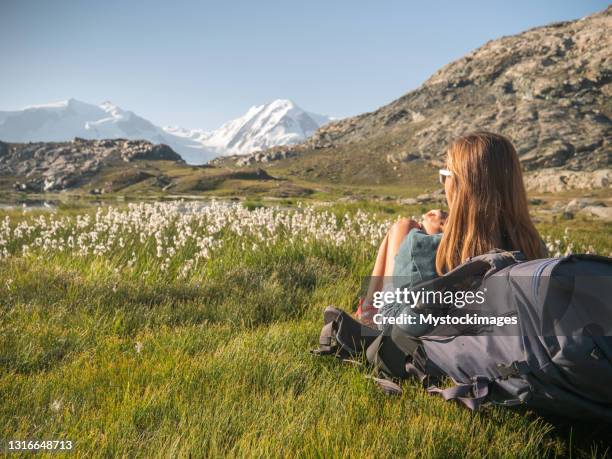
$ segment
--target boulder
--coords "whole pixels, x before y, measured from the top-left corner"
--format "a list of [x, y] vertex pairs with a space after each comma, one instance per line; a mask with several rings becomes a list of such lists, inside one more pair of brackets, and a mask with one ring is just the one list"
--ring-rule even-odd
[[596, 218], [608, 222], [612, 221], [612, 207], [596, 206], [585, 206], [580, 212], [580, 214]]
[[143, 147], [145, 148], [137, 149], [135, 152], [130, 158], [130, 160], [162, 160], [180, 162], [184, 162], [181, 156], [173, 150], [168, 145], [162, 144], [153, 145], [148, 143]]
[[593, 171], [577, 171], [552, 168], [548, 168], [525, 175], [525, 184], [528, 191], [545, 192], [560, 192], [570, 190], [587, 190], [597, 188], [608, 188], [612, 187], [612, 169], [601, 169]]

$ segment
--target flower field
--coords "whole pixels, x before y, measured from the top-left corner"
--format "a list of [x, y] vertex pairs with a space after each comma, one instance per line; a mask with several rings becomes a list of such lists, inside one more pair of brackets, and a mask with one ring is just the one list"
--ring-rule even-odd
[[[415, 382], [405, 382], [406, 389], [400, 398], [385, 398], [366, 377], [366, 369], [308, 355], [308, 349], [316, 346], [323, 308], [330, 304], [349, 310], [356, 308], [358, 287], [371, 268], [376, 248], [396, 214], [338, 206], [257, 207], [225, 202], [166, 202], [40, 212], [3, 211], [0, 215], [0, 420], [0, 440], [72, 440], [75, 454], [83, 457], [134, 456], [138, 457], [239, 456], [262, 457], [311, 456], [400, 457], [416, 455], [439, 457], [539, 457], [543, 455], [588, 457], [606, 452], [605, 427], [561, 425], [530, 413], [490, 408], [478, 416], [425, 394]], [[611, 253], [609, 227], [576, 222], [571, 227], [544, 223], [539, 227], [551, 253], [584, 252]]]
[[82, 258], [103, 258], [114, 261], [120, 271], [155, 271], [173, 276], [187, 277], [204, 264], [225, 245], [234, 245], [233, 249], [248, 252], [270, 249], [281, 244], [293, 246], [315, 244], [322, 247], [335, 247], [364, 244], [375, 247], [386, 233], [389, 221], [377, 222], [365, 213], [346, 214], [340, 219], [335, 213], [317, 211], [311, 207], [286, 210], [262, 207], [250, 211], [239, 204], [212, 202], [206, 205], [180, 202], [147, 204], [130, 204], [127, 208], [99, 207], [96, 213], [71, 216], [41, 214], [34, 218], [24, 218], [14, 223], [7, 214], [0, 225], [0, 256], [6, 258], [13, 256], [28, 256], [33, 253], [42, 258], [62, 254], [75, 255]]

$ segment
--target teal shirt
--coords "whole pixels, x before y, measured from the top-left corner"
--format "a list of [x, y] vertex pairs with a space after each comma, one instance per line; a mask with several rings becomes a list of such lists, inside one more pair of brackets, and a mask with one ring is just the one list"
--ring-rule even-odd
[[407, 283], [411, 287], [417, 283], [425, 280], [429, 280], [437, 276], [435, 266], [435, 259], [438, 246], [442, 237], [442, 233], [430, 235], [421, 230], [416, 229], [412, 229], [403, 240], [398, 250], [395, 260], [393, 276], [402, 279], [401, 286], [406, 286]]
[[[430, 235], [421, 230], [412, 229], [404, 239], [399, 248], [395, 260], [393, 275], [393, 288], [413, 288], [418, 282], [429, 280], [437, 277], [435, 265], [436, 252], [442, 237], [442, 233]], [[401, 304], [386, 304], [380, 310], [380, 315], [398, 317], [401, 313], [416, 314], [412, 309]], [[414, 336], [419, 336], [424, 329], [422, 325], [408, 325], [401, 327]], [[381, 330], [385, 327], [381, 325]]]

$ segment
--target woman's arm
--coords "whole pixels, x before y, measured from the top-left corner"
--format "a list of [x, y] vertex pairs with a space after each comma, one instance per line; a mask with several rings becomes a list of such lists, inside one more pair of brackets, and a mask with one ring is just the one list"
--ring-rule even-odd
[[388, 245], [389, 234], [387, 233], [384, 238], [379, 247], [373, 270], [372, 271], [370, 283], [366, 295], [366, 300], [371, 300], [375, 292], [382, 289], [382, 278], [385, 272], [386, 258], [387, 251]]
[[401, 218], [394, 224], [392, 226], [388, 234], [388, 243], [387, 252], [385, 260], [385, 271], [384, 276], [393, 276], [395, 264], [395, 256], [397, 255], [400, 246], [407, 235], [413, 228], [420, 229], [421, 225], [414, 220], [406, 218]]
[[383, 277], [393, 275], [395, 257], [403, 240], [410, 230], [414, 228], [420, 228], [419, 223], [411, 219], [403, 218], [392, 225], [392, 226], [383, 240], [379, 248], [373, 270], [371, 276], [370, 284], [366, 296], [366, 301], [370, 301], [375, 292], [382, 290]]

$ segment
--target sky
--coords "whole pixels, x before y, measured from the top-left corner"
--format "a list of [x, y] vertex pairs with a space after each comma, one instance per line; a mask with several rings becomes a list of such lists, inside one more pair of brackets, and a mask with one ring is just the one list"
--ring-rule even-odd
[[95, 104], [108, 100], [159, 125], [177, 125], [189, 128], [215, 129], [228, 120], [242, 115], [249, 107], [281, 98], [291, 99], [305, 110], [337, 117], [349, 116], [373, 110], [416, 88], [439, 68], [494, 38], [517, 33], [538, 25], [582, 17], [604, 9], [609, 2], [592, 0], [435, 1], [289, 0], [173, 1], [57, 0], [0, 0], [0, 110], [18, 109], [24, 106], [74, 98]]

